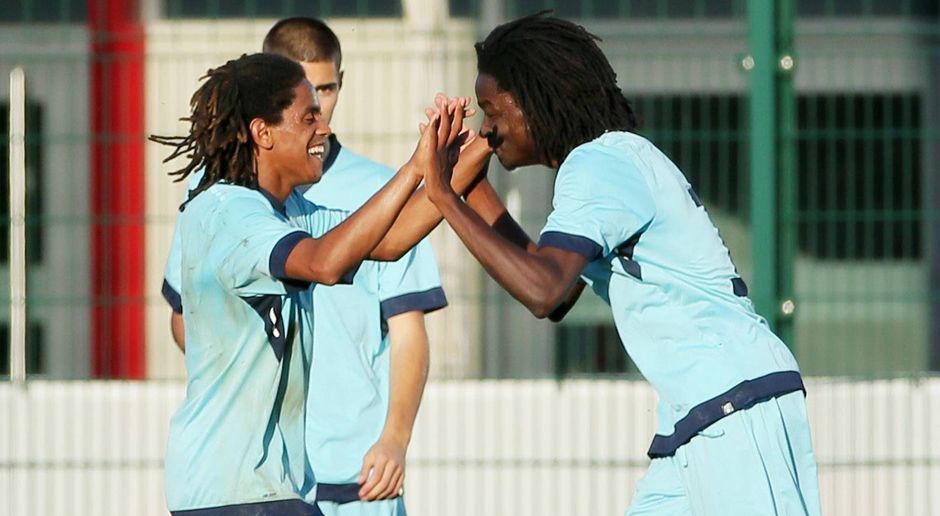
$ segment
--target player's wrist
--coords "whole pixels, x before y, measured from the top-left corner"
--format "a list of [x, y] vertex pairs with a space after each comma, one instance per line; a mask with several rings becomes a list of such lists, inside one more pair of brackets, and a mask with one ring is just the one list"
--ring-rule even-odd
[[424, 171], [418, 166], [410, 161], [399, 170], [399, 174], [411, 185], [416, 188], [424, 178]]
[[380, 436], [379, 440], [389, 443], [398, 447], [404, 452], [409, 447], [411, 436], [411, 431], [403, 428], [392, 428], [386, 427]]

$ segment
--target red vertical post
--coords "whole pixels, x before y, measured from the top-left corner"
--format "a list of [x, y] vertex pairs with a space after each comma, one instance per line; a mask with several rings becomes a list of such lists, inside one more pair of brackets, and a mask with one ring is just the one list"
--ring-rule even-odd
[[144, 213], [144, 35], [138, 0], [88, 0], [88, 15], [91, 38], [90, 110], [91, 116], [91, 176], [92, 250], [92, 376], [102, 378], [143, 378], [145, 374], [144, 265], [145, 238]]

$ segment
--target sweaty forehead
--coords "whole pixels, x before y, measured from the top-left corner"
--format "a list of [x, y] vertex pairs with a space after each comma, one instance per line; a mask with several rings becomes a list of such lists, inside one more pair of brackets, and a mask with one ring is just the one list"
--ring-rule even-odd
[[477, 103], [482, 107], [492, 107], [498, 110], [510, 108], [516, 104], [515, 98], [512, 93], [501, 88], [494, 77], [485, 73], [480, 73], [477, 78], [475, 85], [475, 90], [477, 97]]
[[475, 90], [478, 97], [490, 97], [494, 96], [501, 91], [495, 78], [488, 74], [484, 73], [480, 73], [477, 77], [475, 84]]

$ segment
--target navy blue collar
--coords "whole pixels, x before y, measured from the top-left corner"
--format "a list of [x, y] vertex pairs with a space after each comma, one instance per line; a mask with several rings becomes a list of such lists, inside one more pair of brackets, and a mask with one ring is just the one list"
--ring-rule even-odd
[[330, 134], [329, 139], [330, 147], [329, 152], [323, 164], [323, 173], [325, 173], [332, 165], [335, 161], [342, 147], [335, 134]]
[[286, 216], [286, 206], [272, 194], [260, 186], [256, 189], [269, 201], [272, 207], [278, 212], [285, 216]]

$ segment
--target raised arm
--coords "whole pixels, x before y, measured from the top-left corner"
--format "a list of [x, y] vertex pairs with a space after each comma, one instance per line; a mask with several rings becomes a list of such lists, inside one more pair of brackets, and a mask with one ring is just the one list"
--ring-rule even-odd
[[[387, 235], [371, 254], [370, 259], [385, 261], [397, 260], [433, 230], [443, 219], [441, 212], [430, 200], [423, 186], [412, 197]], [[466, 150], [460, 154], [460, 158], [454, 167], [452, 187], [456, 192], [465, 192], [481, 173], [491, 154], [488, 146], [483, 139], [477, 137], [467, 144]]]
[[479, 182], [468, 196], [468, 202], [473, 208], [461, 201], [444, 177], [438, 174], [429, 174], [425, 179], [428, 195], [469, 250], [493, 278], [537, 317], [542, 318], [551, 316], [554, 320], [560, 319], [577, 297], [583, 287], [578, 277], [588, 261], [585, 257], [577, 253], [553, 247], [538, 247], [510, 216], [489, 183], [484, 180]]
[[412, 157], [385, 186], [370, 199], [366, 204], [320, 238], [305, 238], [295, 245], [288, 255], [285, 265], [285, 275], [290, 278], [330, 285], [337, 283], [349, 271], [355, 268], [366, 257], [385, 236], [425, 174], [433, 169], [439, 169], [446, 163], [448, 146], [453, 143], [462, 127], [462, 110], [455, 110], [459, 113], [456, 117], [446, 108], [434, 114], [428, 125], [422, 127], [421, 138]]
[[[429, 199], [426, 191], [422, 188], [415, 192], [386, 236], [370, 255], [371, 259], [383, 261], [397, 260], [433, 230], [443, 219], [440, 212]], [[455, 137], [450, 143], [450, 152], [448, 156], [448, 163], [444, 165], [451, 180], [451, 189], [461, 193], [467, 190], [480, 175], [488, 162], [492, 152], [484, 139], [478, 137], [471, 131], [457, 131], [452, 122], [451, 136]], [[450, 99], [439, 94], [436, 101], [438, 111], [448, 105], [453, 114], [452, 121], [463, 121], [463, 117], [471, 115], [472, 111], [467, 108], [470, 102], [469, 97]], [[434, 111], [429, 110], [429, 116], [433, 115]]]
[[[507, 210], [495, 190], [484, 175], [473, 184], [466, 194], [466, 203], [495, 231], [508, 241], [531, 254], [538, 254], [538, 247]], [[576, 303], [584, 289], [585, 283], [579, 279], [569, 293], [547, 316], [553, 322], [561, 321], [564, 317]]]

